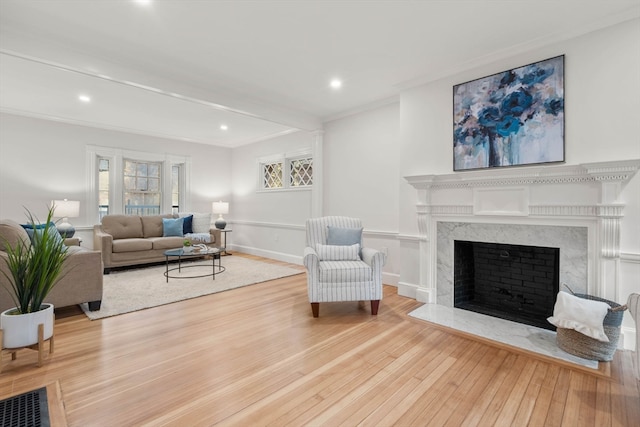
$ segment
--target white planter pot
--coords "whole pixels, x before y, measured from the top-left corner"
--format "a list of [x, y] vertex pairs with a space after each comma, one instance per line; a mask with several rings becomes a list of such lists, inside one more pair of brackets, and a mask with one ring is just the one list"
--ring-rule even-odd
[[44, 340], [49, 339], [53, 335], [54, 317], [54, 306], [51, 304], [43, 304], [44, 309], [36, 312], [24, 314], [7, 314], [15, 310], [15, 308], [6, 310], [0, 314], [0, 327], [3, 331], [3, 348], [17, 348], [29, 346], [38, 343], [38, 324], [44, 324]]

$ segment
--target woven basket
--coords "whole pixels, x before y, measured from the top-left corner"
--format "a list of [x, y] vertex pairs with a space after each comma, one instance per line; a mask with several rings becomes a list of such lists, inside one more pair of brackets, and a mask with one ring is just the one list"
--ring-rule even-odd
[[[585, 359], [603, 361], [611, 361], [616, 350], [620, 334], [620, 328], [623, 317], [625, 307], [611, 301], [593, 296], [582, 294], [573, 294], [578, 297], [607, 303], [611, 307], [608, 312], [603, 321], [603, 325], [604, 331], [610, 342], [603, 342], [592, 338], [572, 329], [561, 328], [557, 328], [557, 346], [566, 352]], [[616, 308], [620, 311], [611, 311]]]

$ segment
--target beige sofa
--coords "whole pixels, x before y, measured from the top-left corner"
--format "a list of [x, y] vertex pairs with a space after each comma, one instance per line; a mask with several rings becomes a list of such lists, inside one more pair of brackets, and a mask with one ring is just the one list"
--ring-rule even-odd
[[[63, 307], [87, 302], [90, 310], [100, 310], [103, 288], [102, 260], [99, 252], [76, 246], [68, 246], [68, 256], [63, 267], [61, 277], [49, 294], [45, 301], [52, 304], [56, 307]], [[8, 244], [13, 247], [21, 240], [26, 242], [30, 241], [27, 233], [20, 224], [12, 220], [0, 220], [0, 312], [16, 306], [7, 289], [10, 285], [3, 272], [10, 276], [6, 261], [7, 257], [6, 246]], [[73, 240], [66, 239], [65, 244], [73, 243]]]
[[[163, 218], [178, 218], [178, 215], [166, 215], [147, 216], [127, 215], [106, 215], [99, 224], [94, 226], [94, 235], [93, 239], [94, 249], [101, 251], [105, 274], [109, 273], [111, 268], [137, 265], [165, 261], [164, 251], [182, 247], [185, 239], [193, 240], [188, 236], [175, 236], [163, 237]], [[210, 215], [206, 215], [207, 220], [205, 228], [208, 232], [208, 242], [193, 241], [196, 243], [205, 243], [211, 246], [220, 245], [220, 231], [210, 227]]]

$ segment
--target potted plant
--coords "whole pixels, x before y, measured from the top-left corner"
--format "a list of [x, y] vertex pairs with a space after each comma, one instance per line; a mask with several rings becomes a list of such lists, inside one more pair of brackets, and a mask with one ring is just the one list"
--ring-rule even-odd
[[4, 311], [0, 315], [0, 324], [3, 331], [3, 348], [16, 348], [28, 346], [38, 343], [38, 324], [44, 324], [44, 340], [49, 339], [53, 334], [53, 325], [54, 317], [52, 304], [43, 303], [46, 297], [61, 277], [62, 268], [67, 255], [67, 249], [52, 220], [54, 207], [48, 210], [47, 222], [39, 225], [33, 215], [27, 209], [27, 215], [33, 232], [31, 242], [19, 241], [13, 246], [6, 244], [7, 259], [5, 260], [10, 274], [3, 272], [10, 285], [8, 290], [14, 301], [15, 307]]
[[193, 250], [193, 248], [190, 240], [186, 239], [184, 239], [183, 242], [183, 252], [186, 253], [191, 253]]

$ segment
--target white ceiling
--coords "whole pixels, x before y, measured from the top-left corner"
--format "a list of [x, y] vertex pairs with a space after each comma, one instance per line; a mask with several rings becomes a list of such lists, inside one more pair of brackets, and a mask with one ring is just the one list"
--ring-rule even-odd
[[[0, 111], [111, 129], [232, 147], [295, 131], [319, 129], [323, 122], [395, 98], [401, 90], [521, 52], [621, 22], [640, 17], [640, 0], [472, 0], [374, 1], [358, 0], [224, 1], [156, 0], [144, 7], [128, 0], [0, 0]], [[333, 91], [328, 85], [331, 78], [343, 79], [343, 89]], [[81, 104], [76, 97], [82, 92], [92, 96], [91, 104]], [[226, 132], [219, 128], [223, 123], [230, 127]]]

